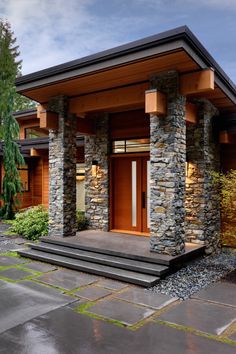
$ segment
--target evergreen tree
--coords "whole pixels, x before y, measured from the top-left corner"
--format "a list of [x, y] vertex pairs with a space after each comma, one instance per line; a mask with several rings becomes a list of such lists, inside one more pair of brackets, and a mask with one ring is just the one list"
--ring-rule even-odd
[[3, 144], [3, 160], [4, 174], [1, 191], [1, 198], [3, 202], [3, 205], [0, 210], [0, 217], [7, 219], [12, 219], [14, 216], [14, 212], [18, 203], [17, 193], [21, 192], [21, 183], [19, 173], [17, 167], [24, 164], [23, 156], [21, 155], [19, 147], [15, 140], [19, 138], [19, 127], [12, 113], [14, 108], [14, 102], [16, 95], [15, 84], [15, 80], [20, 70], [21, 62], [16, 60], [19, 55], [18, 46], [16, 46], [16, 39], [12, 31], [9, 23], [4, 21], [0, 20], [0, 138]]
[[13, 109], [14, 112], [21, 111], [29, 109], [34, 109], [36, 106], [36, 102], [32, 100], [17, 93], [15, 95]]

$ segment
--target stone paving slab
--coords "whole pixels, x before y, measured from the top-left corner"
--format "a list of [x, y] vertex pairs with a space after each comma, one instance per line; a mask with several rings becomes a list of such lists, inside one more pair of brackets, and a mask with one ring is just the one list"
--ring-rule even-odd
[[34, 262], [30, 262], [32, 263], [29, 263], [23, 266], [25, 267], [23, 268], [27, 268], [35, 271], [42, 272], [42, 273], [45, 272], [53, 271], [57, 269], [57, 267], [53, 265], [45, 263]]
[[1, 349], [3, 353], [20, 354], [40, 354], [45, 353], [56, 354], [60, 353], [75, 354], [160, 354], [235, 354], [235, 346], [219, 342], [190, 333], [182, 331], [162, 325], [150, 323], [141, 328], [136, 331], [132, 331], [101, 321], [90, 318], [76, 313], [67, 306], [47, 313], [16, 327], [11, 329], [0, 335]]
[[42, 282], [53, 286], [57, 286], [70, 291], [76, 288], [83, 286], [88, 285], [98, 280], [99, 278], [95, 276], [83, 273], [80, 273], [76, 271], [60, 269], [55, 271], [51, 273], [43, 274], [43, 275], [36, 278], [38, 280]]
[[85, 298], [89, 300], [94, 301], [109, 295], [113, 293], [107, 289], [105, 289], [98, 287], [94, 286], [90, 286], [86, 288], [85, 288], [73, 293], [74, 294], [79, 296], [80, 297]]
[[174, 323], [180, 325], [194, 328], [194, 329], [212, 334], [216, 334], [219, 335], [229, 326], [236, 320], [236, 309], [229, 307], [202, 301], [198, 300], [190, 299], [192, 300], [187, 300], [173, 308], [172, 308], [156, 318], [158, 320]]
[[25, 322], [35, 317], [69, 303], [75, 301], [75, 299], [67, 295], [60, 293], [58, 290], [28, 281], [24, 281], [20, 283], [9, 283], [4, 281], [0, 281], [0, 333]]
[[126, 325], [133, 325], [138, 322], [150, 316], [155, 312], [151, 309], [146, 308], [137, 306], [133, 304], [113, 299], [111, 300], [103, 300], [92, 306], [86, 310], [88, 312], [121, 322]]
[[101, 280], [95, 285], [100, 286], [108, 289], [115, 290], [120, 290], [128, 286], [129, 284], [107, 278], [105, 278]]
[[13, 242], [8, 242], [10, 243], [2, 244], [0, 242], [0, 253], [3, 253], [11, 251], [18, 251], [26, 249], [25, 245], [24, 244], [20, 245], [16, 244]]
[[10, 268], [5, 270], [0, 271], [0, 277], [9, 278], [7, 279], [15, 280], [25, 279], [24, 278], [34, 275], [31, 273], [20, 269], [14, 268]]
[[8, 266], [22, 264], [26, 262], [25, 260], [17, 258], [17, 257], [4, 256], [0, 256], [0, 266]]
[[224, 282], [219, 282], [209, 286], [195, 294], [194, 294], [193, 298], [196, 298], [210, 301], [236, 307], [236, 284]]
[[151, 292], [141, 288], [131, 288], [115, 296], [117, 298], [129, 301], [129, 302], [137, 304], [144, 306], [151, 307], [156, 309], [160, 309], [177, 300], [177, 298], [174, 298], [167, 295], [154, 293]]

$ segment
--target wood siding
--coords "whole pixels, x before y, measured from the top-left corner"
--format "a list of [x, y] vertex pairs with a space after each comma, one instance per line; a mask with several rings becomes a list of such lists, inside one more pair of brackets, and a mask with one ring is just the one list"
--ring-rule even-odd
[[146, 137], [150, 137], [150, 118], [149, 114], [145, 114], [144, 110], [135, 110], [133, 111], [129, 111], [118, 113], [110, 114], [110, 138], [113, 139], [129, 138]]

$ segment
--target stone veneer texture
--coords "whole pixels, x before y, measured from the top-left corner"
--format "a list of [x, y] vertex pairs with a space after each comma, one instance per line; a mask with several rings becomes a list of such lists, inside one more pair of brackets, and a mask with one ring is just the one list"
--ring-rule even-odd
[[[109, 175], [108, 160], [109, 150], [108, 127], [108, 115], [104, 114], [96, 117], [96, 136], [86, 136], [85, 139], [85, 204], [86, 216], [89, 221], [89, 225], [90, 229], [96, 229], [105, 231], [109, 231]], [[97, 176], [92, 176], [92, 161], [97, 160]]]
[[184, 226], [185, 216], [185, 171], [186, 149], [185, 99], [185, 98], [178, 93], [178, 74], [172, 71], [155, 76], [151, 81], [152, 88], [156, 88], [167, 94], [168, 115], [164, 117], [160, 117], [156, 115], [152, 114], [150, 118], [150, 134], [151, 142], [150, 161], [151, 165], [150, 198], [150, 244], [151, 250], [160, 253], [172, 255], [180, 254], [184, 252], [184, 248], [185, 230]]
[[77, 227], [76, 216], [76, 117], [67, 113], [68, 109], [67, 104], [67, 98], [62, 95], [51, 100], [49, 104], [49, 109], [58, 114], [58, 130], [49, 130], [49, 236], [60, 236], [62, 237], [75, 235]]
[[197, 101], [199, 108], [199, 118], [198, 123], [187, 127], [187, 158], [189, 162], [189, 166], [188, 175], [186, 179], [186, 240], [206, 245], [206, 252], [210, 253], [215, 250], [219, 242], [220, 232], [220, 214], [219, 195], [216, 186], [213, 185], [212, 171], [219, 171], [220, 162], [219, 143], [215, 141], [212, 126], [212, 117], [218, 113], [211, 103], [205, 100]]

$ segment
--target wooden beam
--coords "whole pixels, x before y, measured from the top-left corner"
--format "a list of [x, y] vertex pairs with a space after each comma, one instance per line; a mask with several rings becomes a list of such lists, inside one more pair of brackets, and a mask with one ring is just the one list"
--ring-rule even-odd
[[167, 102], [166, 95], [156, 89], [152, 89], [154, 90], [146, 90], [145, 95], [145, 113], [153, 113], [159, 115], [166, 115], [167, 113]]
[[83, 118], [77, 117], [77, 132], [78, 132], [85, 135], [95, 135], [95, 132], [94, 121], [88, 118]]
[[131, 107], [139, 108], [144, 106], [145, 100], [145, 91], [148, 87], [148, 83], [144, 83], [120, 88], [113, 89], [106, 91], [95, 93], [88, 94], [83, 96], [76, 97], [71, 99], [69, 105], [69, 111], [80, 116], [85, 113], [99, 111], [113, 111], [118, 109], [133, 108]]
[[37, 118], [40, 119], [41, 113], [42, 111], [42, 113], [47, 109], [47, 105], [42, 105], [40, 104], [36, 106], [37, 112]]
[[187, 95], [204, 92], [208, 92], [214, 90], [214, 70], [210, 68], [211, 69], [207, 69], [192, 73], [184, 74], [180, 76], [180, 93], [185, 96]]
[[31, 148], [30, 151], [30, 156], [34, 157], [38, 156], [36, 157], [41, 156], [39, 151], [34, 148]]
[[198, 112], [197, 105], [187, 102], [186, 105], [186, 122], [196, 124], [197, 122], [197, 118]]
[[45, 110], [40, 112], [40, 128], [51, 129], [58, 129], [58, 114], [50, 111]]
[[235, 134], [233, 134], [227, 131], [220, 131], [219, 140], [220, 144], [235, 144], [236, 142], [236, 138]]

